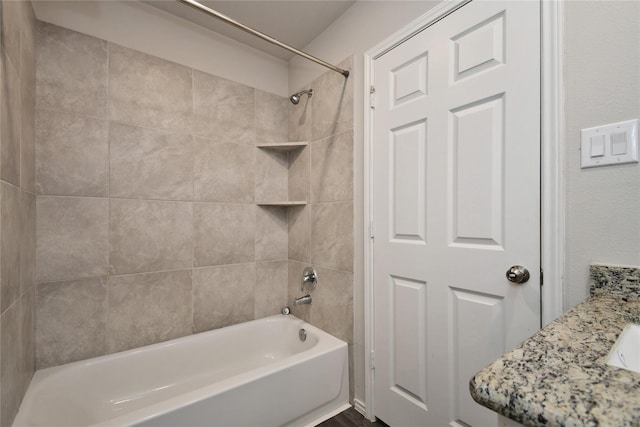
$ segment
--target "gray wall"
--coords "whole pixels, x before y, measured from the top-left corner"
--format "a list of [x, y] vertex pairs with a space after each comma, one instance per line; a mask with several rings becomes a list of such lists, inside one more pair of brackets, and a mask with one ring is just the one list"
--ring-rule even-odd
[[283, 208], [259, 208], [253, 201], [274, 191], [263, 178], [282, 177], [283, 169], [279, 162], [263, 162], [255, 143], [287, 141], [287, 99], [67, 29], [39, 21], [37, 43], [36, 173], [37, 207], [36, 363], [41, 368], [106, 354], [279, 313], [287, 301], [288, 242], [287, 237], [287, 211]]
[[35, 18], [30, 1], [1, 1], [0, 6], [1, 21], [0, 88], [1, 133], [0, 139], [0, 332], [0, 426], [11, 426], [34, 370], [34, 286], [35, 260], [35, 158], [34, 127], [35, 85]]
[[640, 1], [567, 1], [565, 5], [565, 37], [564, 56], [565, 64], [566, 164], [565, 168], [566, 188], [566, 233], [565, 308], [569, 308], [582, 301], [588, 294], [588, 265], [593, 262], [629, 265], [640, 265], [640, 170], [639, 163], [588, 169], [580, 169], [580, 129], [605, 124], [640, 118]]

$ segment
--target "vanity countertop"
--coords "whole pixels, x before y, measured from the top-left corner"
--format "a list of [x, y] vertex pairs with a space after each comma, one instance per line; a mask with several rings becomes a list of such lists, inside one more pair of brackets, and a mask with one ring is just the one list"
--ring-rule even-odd
[[640, 268], [613, 267], [594, 265], [591, 269], [591, 296], [477, 374], [470, 382], [470, 392], [477, 402], [507, 417], [527, 425], [593, 426], [597, 425], [628, 426], [640, 426], [640, 374], [610, 366], [605, 363], [608, 352], [627, 323], [640, 323]]

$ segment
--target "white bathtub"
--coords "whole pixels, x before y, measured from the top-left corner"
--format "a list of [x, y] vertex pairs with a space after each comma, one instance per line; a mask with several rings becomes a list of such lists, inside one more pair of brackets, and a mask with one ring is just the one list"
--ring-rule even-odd
[[[124, 352], [37, 371], [26, 394], [13, 426], [225, 426], [294, 426], [315, 425], [348, 407], [348, 360], [346, 343], [292, 316], [278, 315]], [[299, 331], [303, 327], [307, 333], [306, 342], [299, 341]]]

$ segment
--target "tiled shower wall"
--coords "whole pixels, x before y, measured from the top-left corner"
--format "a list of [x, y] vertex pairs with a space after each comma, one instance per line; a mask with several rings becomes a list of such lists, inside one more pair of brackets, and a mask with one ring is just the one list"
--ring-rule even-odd
[[[66, 29], [39, 22], [37, 43], [36, 166], [37, 210], [36, 362], [40, 368], [92, 357], [274, 314], [298, 296], [302, 269], [309, 263], [316, 267], [321, 278], [311, 306], [297, 307], [293, 313], [353, 344], [353, 83], [330, 71], [313, 82], [314, 96], [294, 106], [283, 98]], [[255, 148], [257, 142], [310, 141], [306, 148], [286, 154]], [[289, 208], [255, 206], [256, 200], [309, 200], [307, 207]], [[350, 68], [351, 59], [341, 65]]]
[[[300, 288], [302, 270], [307, 265], [314, 265], [320, 278], [317, 287], [312, 293], [313, 304], [293, 308], [293, 313], [320, 328], [348, 342], [350, 359], [350, 384], [353, 389], [353, 341], [354, 201], [354, 187], [353, 79], [346, 79], [341, 75], [332, 71], [327, 71], [305, 88], [312, 88], [314, 93], [311, 98], [304, 97], [299, 104], [289, 106], [289, 135], [293, 141], [309, 141], [309, 146], [290, 157], [289, 182], [289, 199], [294, 200], [308, 200], [310, 205], [289, 209], [289, 300], [303, 295]], [[341, 62], [340, 67], [352, 70], [353, 58]]]
[[287, 304], [288, 228], [286, 208], [255, 206], [255, 199], [281, 197], [283, 177], [286, 183], [286, 158], [266, 157], [255, 143], [288, 141], [288, 100], [283, 98], [50, 24], [38, 23], [37, 40], [36, 150], [37, 223], [36, 314], [36, 364], [42, 368], [127, 349], [278, 313]]
[[27, 1], [4, 1], [0, 2], [1, 47], [0, 62], [0, 238], [0, 427], [11, 425], [34, 371], [34, 312], [35, 236], [36, 220], [34, 119], [35, 99], [35, 18], [31, 3]]

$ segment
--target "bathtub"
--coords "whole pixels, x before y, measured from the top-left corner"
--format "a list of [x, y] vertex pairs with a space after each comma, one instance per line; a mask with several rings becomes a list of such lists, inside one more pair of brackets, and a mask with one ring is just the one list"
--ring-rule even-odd
[[[295, 426], [314, 425], [348, 408], [348, 360], [346, 343], [292, 316], [278, 315], [123, 352], [37, 371], [28, 389], [13, 425], [18, 426], [226, 426]], [[303, 328], [306, 332], [306, 341], [300, 341], [299, 331]]]

